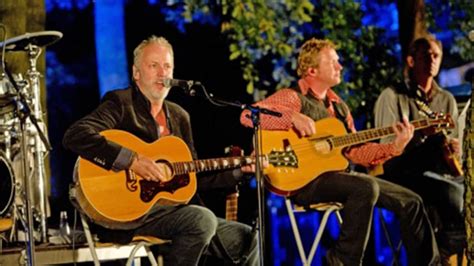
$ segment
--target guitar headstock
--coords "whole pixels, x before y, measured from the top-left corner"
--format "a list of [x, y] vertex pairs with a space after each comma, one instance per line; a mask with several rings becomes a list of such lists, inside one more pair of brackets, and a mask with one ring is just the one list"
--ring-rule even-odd
[[290, 167], [294, 167], [294, 168], [298, 167], [298, 160], [296, 155], [293, 150], [285, 151], [274, 151], [276, 150], [272, 151], [268, 154], [268, 160], [269, 164], [271, 164], [276, 167], [279, 166], [279, 167], [283, 166]]
[[433, 113], [428, 121], [430, 127], [435, 130], [450, 129], [456, 128], [455, 127], [455, 123], [450, 114], [437, 113]]

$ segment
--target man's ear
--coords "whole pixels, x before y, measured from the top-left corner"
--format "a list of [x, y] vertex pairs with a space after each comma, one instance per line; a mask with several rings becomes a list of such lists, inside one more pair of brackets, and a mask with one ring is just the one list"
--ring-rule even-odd
[[414, 66], [414, 60], [413, 56], [407, 56], [406, 61], [407, 66], [411, 68]]
[[140, 74], [136, 66], [134, 64], [132, 67], [133, 77], [133, 79], [136, 80], [138, 79]]
[[308, 68], [307, 73], [309, 76], [315, 76], [318, 72], [319, 71], [315, 68], [312, 67]]

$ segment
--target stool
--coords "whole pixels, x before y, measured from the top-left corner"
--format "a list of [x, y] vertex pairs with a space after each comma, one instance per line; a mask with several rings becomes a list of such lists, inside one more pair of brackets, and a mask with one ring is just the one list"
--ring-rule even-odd
[[13, 225], [13, 219], [11, 218], [0, 218], [0, 233], [7, 231], [11, 229]]
[[[330, 214], [334, 212], [338, 218], [339, 224], [342, 224], [342, 218], [339, 211], [343, 208], [343, 204], [336, 202], [332, 202], [313, 204], [306, 208], [301, 206], [294, 205], [289, 198], [285, 198], [285, 202], [293, 232], [296, 242], [299, 254], [301, 258], [303, 265], [307, 266], [311, 265], [311, 263], [314, 257]], [[306, 257], [301, 239], [300, 233], [298, 227], [294, 214], [298, 212], [303, 212], [308, 210], [312, 210], [324, 213], [322, 218], [310, 251]]]
[[12, 218], [0, 218], [0, 252], [2, 251], [3, 247], [3, 240], [7, 240], [6, 239], [4, 236], [4, 232], [5, 232], [11, 229], [13, 225], [13, 221]]
[[[144, 248], [147, 254], [148, 259], [153, 266], [163, 265], [163, 261], [161, 256], [158, 257], [158, 263], [150, 248], [150, 246], [161, 244], [169, 243], [170, 241], [160, 239], [155, 237], [147, 236], [135, 236], [132, 241], [129, 245], [132, 245], [133, 247], [128, 256], [126, 264], [127, 266], [131, 266], [133, 261], [137, 262], [133, 265], [139, 265], [139, 259], [137, 256], [137, 252], [142, 248]], [[114, 246], [116, 244], [108, 243], [96, 243], [93, 239], [85, 216], [81, 212], [81, 220], [89, 249], [94, 262], [94, 266], [100, 266], [99, 258], [97, 254], [96, 248], [98, 248]]]

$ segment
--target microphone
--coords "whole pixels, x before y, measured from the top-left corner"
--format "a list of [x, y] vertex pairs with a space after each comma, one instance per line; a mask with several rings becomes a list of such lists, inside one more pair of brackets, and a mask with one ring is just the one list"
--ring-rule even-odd
[[164, 78], [163, 83], [166, 87], [175, 87], [188, 88], [188, 90], [191, 86], [201, 84], [197, 81], [188, 80], [172, 79], [165, 79]]
[[200, 85], [202, 84], [198, 81], [187, 80], [171, 79], [164, 79], [163, 82], [164, 86], [167, 87], [178, 87], [183, 88], [185, 92], [191, 96], [195, 96], [196, 92], [195, 89], [191, 88], [195, 85]]

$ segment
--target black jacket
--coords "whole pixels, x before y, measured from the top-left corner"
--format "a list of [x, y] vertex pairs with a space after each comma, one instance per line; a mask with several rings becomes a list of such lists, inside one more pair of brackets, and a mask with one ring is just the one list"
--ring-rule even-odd
[[[126, 131], [138, 137], [145, 142], [154, 142], [160, 137], [157, 124], [150, 112], [151, 104], [135, 85], [128, 88], [109, 92], [104, 96], [100, 105], [91, 113], [73, 124], [66, 132], [63, 139], [63, 145], [68, 149], [88, 160], [108, 170], [112, 169], [114, 163], [123, 147], [104, 138], [99, 132], [109, 129], [118, 129]], [[182, 138], [186, 143], [194, 158], [196, 159], [196, 153], [194, 145], [189, 114], [181, 106], [166, 100], [163, 107], [167, 118], [168, 127], [172, 135]], [[239, 168], [235, 170], [217, 171], [198, 175], [198, 190], [202, 191], [210, 189], [234, 187], [239, 181], [242, 174]], [[127, 242], [131, 237], [134, 231], [126, 231], [124, 236], [119, 236], [113, 239], [108, 238], [113, 234], [98, 234], [107, 237], [106, 241]], [[192, 203], [200, 204], [198, 197], [193, 197]], [[165, 215], [166, 211], [160, 214]], [[106, 232], [108, 230], [98, 230]]]

